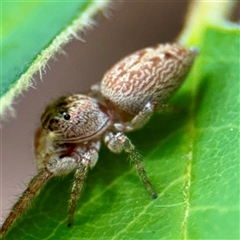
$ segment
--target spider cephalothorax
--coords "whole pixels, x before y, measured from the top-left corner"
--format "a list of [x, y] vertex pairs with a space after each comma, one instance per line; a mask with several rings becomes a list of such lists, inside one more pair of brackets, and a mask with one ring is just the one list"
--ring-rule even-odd
[[30, 203], [35, 195], [48, 179], [54, 176], [66, 174], [73, 171], [75, 172], [69, 203], [69, 210], [68, 225], [72, 224], [74, 212], [89, 168], [94, 166], [98, 159], [98, 154], [102, 140], [105, 143], [109, 150], [115, 153], [119, 153], [123, 151], [129, 154], [130, 160], [137, 171], [148, 192], [156, 199], [157, 195], [153, 189], [143, 167], [142, 157], [139, 155], [134, 146], [124, 133], [135, 130], [142, 127], [149, 119], [154, 111], [162, 111], [166, 109], [166, 103], [169, 98], [180, 86], [190, 69], [198, 52], [195, 48], [188, 49], [178, 44], [166, 44], [161, 44], [138, 51], [124, 58], [113, 66], [104, 76], [103, 80], [92, 88], [92, 92], [87, 95], [77, 94], [60, 98], [47, 106], [41, 118], [41, 125], [35, 135], [35, 153], [37, 165], [39, 172], [31, 181], [27, 188], [13, 208], [0, 230], [0, 237], [4, 234], [16, 219], [25, 209]]
[[94, 99], [90, 97], [84, 95], [78, 94], [66, 97], [62, 97], [55, 102], [49, 107], [47, 107], [41, 118], [42, 126], [51, 135], [54, 140], [59, 142], [78, 143], [90, 140], [98, 136], [107, 129], [110, 124], [110, 119], [106, 112], [103, 111], [103, 108], [100, 108], [100, 104]]

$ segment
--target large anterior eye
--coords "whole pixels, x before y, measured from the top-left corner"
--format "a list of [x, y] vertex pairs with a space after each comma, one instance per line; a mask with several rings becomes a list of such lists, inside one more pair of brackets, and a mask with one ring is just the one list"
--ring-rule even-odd
[[66, 120], [70, 120], [71, 116], [70, 118], [70, 115], [66, 112], [63, 113], [63, 118]]

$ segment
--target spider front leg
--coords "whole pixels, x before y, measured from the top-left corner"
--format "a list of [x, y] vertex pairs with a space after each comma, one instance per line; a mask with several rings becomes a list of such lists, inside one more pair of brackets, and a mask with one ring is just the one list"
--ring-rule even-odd
[[31, 180], [27, 188], [23, 193], [16, 203], [14, 205], [10, 213], [4, 222], [0, 229], [0, 240], [3, 236], [13, 224], [17, 219], [25, 210], [30, 204], [35, 196], [38, 192], [48, 180], [53, 175], [48, 169], [44, 168]]
[[129, 154], [130, 160], [133, 165], [137, 171], [148, 192], [149, 192], [154, 199], [158, 197], [156, 193], [153, 189], [148, 178], [144, 168], [143, 165], [142, 157], [137, 151], [133, 144], [131, 142], [129, 138], [122, 133], [117, 133], [115, 136], [114, 134], [110, 132], [111, 133], [106, 134], [104, 140], [104, 141], [109, 149], [111, 151], [115, 153], [120, 153], [123, 151]]
[[[85, 178], [89, 167], [93, 167], [96, 163], [98, 159], [98, 152], [100, 148], [100, 142], [98, 141], [96, 142], [91, 142], [85, 145], [80, 145], [78, 146], [74, 144], [67, 147], [63, 144], [64, 145], [56, 145], [54, 144], [52, 148], [46, 145], [50, 149], [46, 148], [46, 153], [41, 153], [41, 151], [36, 151], [36, 156], [38, 159], [39, 172], [30, 182], [25, 190], [22, 195], [14, 205], [10, 213], [7, 217], [3, 224], [0, 228], [0, 240], [14, 223], [24, 212], [30, 205], [32, 201], [37, 194], [42, 188], [49, 179], [54, 176], [59, 176], [67, 174], [75, 170], [75, 175], [70, 198], [69, 207], [69, 218], [68, 222], [69, 226], [71, 225], [78, 198], [79, 199], [83, 184]], [[41, 143], [37, 145], [37, 149], [44, 149], [46, 139], [45, 137]]]
[[89, 167], [93, 168], [98, 159], [98, 153], [100, 146], [100, 142], [94, 142], [90, 144], [90, 149], [82, 156], [82, 160], [75, 172], [74, 177], [69, 203], [69, 211], [68, 222], [68, 226], [71, 226], [73, 221], [73, 217], [76, 209], [76, 206], [81, 194], [84, 182], [86, 178]]
[[50, 178], [54, 176], [66, 174], [75, 169], [78, 164], [78, 159], [67, 156], [60, 158], [54, 151], [51, 155], [48, 163], [41, 168], [36, 176], [31, 180], [26, 189], [12, 208], [9, 214], [0, 229], [0, 240], [3, 236], [10, 228], [14, 223], [24, 212], [31, 204], [33, 200], [38, 193], [43, 187]]

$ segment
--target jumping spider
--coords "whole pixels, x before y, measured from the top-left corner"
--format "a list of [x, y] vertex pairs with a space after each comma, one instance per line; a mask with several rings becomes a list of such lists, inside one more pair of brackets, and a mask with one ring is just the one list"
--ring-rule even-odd
[[69, 204], [68, 227], [72, 224], [77, 202], [80, 196], [85, 178], [89, 168], [94, 167], [98, 159], [98, 154], [102, 141], [106, 144], [107, 148], [114, 153], [126, 152], [147, 190], [154, 199], [158, 197], [150, 183], [143, 166], [142, 158], [137, 151], [125, 133], [138, 129], [144, 126], [154, 111], [163, 112], [166, 108], [166, 102], [180, 86], [190, 69], [198, 52], [195, 48], [188, 49], [178, 44], [167, 44], [158, 45], [140, 50], [124, 58], [112, 67], [104, 76], [100, 83], [92, 86], [91, 91], [88, 95], [75, 94], [70, 96], [60, 98], [47, 106], [41, 117], [41, 125], [35, 135], [35, 151], [38, 173], [30, 182], [27, 188], [12, 209], [0, 230], [0, 238], [29, 205], [36, 194], [51, 177], [66, 174], [74, 171], [74, 175]]

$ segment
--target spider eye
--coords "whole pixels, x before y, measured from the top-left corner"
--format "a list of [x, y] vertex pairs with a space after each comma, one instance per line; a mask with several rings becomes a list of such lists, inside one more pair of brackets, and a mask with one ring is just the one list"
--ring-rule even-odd
[[71, 116], [70, 118], [70, 115], [66, 112], [63, 113], [63, 118], [66, 120], [70, 120]]
[[52, 131], [54, 130], [54, 124], [56, 124], [60, 121], [57, 119], [51, 119], [49, 123], [49, 130]]

